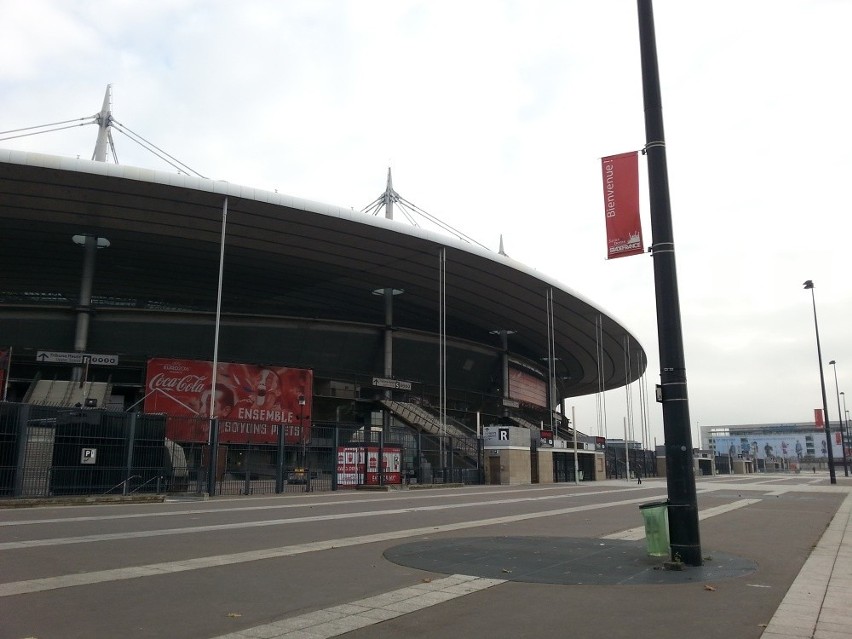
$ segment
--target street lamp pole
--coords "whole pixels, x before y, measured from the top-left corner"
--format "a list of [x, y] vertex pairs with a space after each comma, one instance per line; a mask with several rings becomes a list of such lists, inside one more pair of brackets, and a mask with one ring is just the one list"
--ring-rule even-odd
[[300, 407], [300, 418], [299, 422], [300, 426], [300, 437], [302, 446], [301, 457], [301, 466], [304, 472], [306, 464], [306, 443], [304, 429], [304, 407], [306, 402], [304, 394], [299, 394], [298, 399], [298, 403]]
[[278, 424], [277, 443], [277, 450], [276, 479], [276, 493], [282, 493], [284, 489], [284, 444], [285, 440], [284, 435], [285, 424], [283, 423]]
[[817, 317], [814, 290], [814, 283], [810, 280], [806, 280], [803, 284], [804, 290], [811, 290], [813, 308], [815, 329], [819, 368], [821, 389], [823, 406], [824, 428], [827, 446], [828, 464], [831, 485], [837, 483], [833, 460], [833, 453], [827, 407], [827, 400], [824, 377]]
[[679, 558], [687, 565], [700, 567], [703, 563], [700, 542], [698, 511], [688, 403], [687, 382], [675, 257], [675, 247], [668, 180], [661, 93], [652, 5], [651, 0], [637, 0], [645, 125], [647, 166], [653, 243], [652, 248], [660, 364], [660, 382], [665, 440], [666, 471], [671, 558]]
[[846, 408], [845, 392], [840, 392], [839, 394], [843, 399], [843, 414], [845, 418], [845, 423], [844, 430], [845, 434], [844, 445], [844, 455], [845, 453], [847, 444], [851, 443], [849, 428], [849, 412]]
[[847, 478], [849, 475], [848, 465], [844, 437], [843, 414], [841, 411], [840, 395], [837, 375], [836, 364], [836, 360], [832, 360], [828, 363], [833, 367], [834, 371], [836, 390], [837, 397], [838, 415], [839, 422], [838, 425], [838, 431], [840, 435], [841, 443], [841, 447], [843, 458], [844, 474]]

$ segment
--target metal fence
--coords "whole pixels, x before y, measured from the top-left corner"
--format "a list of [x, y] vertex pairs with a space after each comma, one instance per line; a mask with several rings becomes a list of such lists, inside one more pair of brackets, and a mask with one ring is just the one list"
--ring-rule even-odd
[[653, 451], [638, 449], [628, 449], [630, 455], [626, 457], [624, 448], [616, 446], [609, 446], [605, 451], [605, 457], [606, 477], [614, 479], [626, 478], [629, 471], [631, 477], [657, 477], [656, 457]]
[[[481, 452], [477, 440], [426, 435], [401, 426], [393, 426], [386, 432], [371, 432], [359, 424], [314, 423], [309, 431], [277, 437], [246, 424], [217, 424], [210, 444], [211, 420], [193, 419], [176, 429], [168, 416], [80, 408], [70, 409], [0, 402], [0, 497], [37, 497], [77, 495], [153, 493], [246, 495], [270, 493], [324, 491], [372, 483], [482, 483]], [[360, 452], [363, 466], [353, 481], [339, 482], [343, 450]], [[380, 462], [369, 474], [367, 460], [385, 460], [383, 449], [397, 451], [391, 468]], [[178, 430], [190, 441], [173, 441], [165, 435]]]

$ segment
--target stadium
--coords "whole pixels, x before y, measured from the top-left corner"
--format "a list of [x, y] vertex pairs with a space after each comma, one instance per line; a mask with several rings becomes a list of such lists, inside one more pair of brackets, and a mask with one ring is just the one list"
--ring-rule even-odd
[[[28, 490], [26, 478], [60, 463], [70, 470], [65, 492], [85, 491], [84, 470], [93, 489], [126, 492], [135, 484], [165, 481], [157, 453], [127, 453], [129, 416], [154, 450], [171, 445], [164, 464], [191, 485], [224, 491], [229, 478], [238, 482], [240, 492], [281, 489], [291, 484], [342, 485], [340, 461], [347, 445], [361, 458], [350, 484], [446, 481], [516, 483], [598, 477], [604, 474], [593, 437], [574, 433], [562, 405], [566, 399], [624, 386], [644, 374], [647, 356], [625, 326], [581, 294], [500, 252], [492, 252], [469, 240], [390, 219], [396, 197], [389, 175], [381, 216], [209, 179], [95, 161], [0, 149], [0, 352], [4, 356], [1, 481], [6, 495], [60, 491], [43, 477]], [[34, 466], [33, 427], [54, 430], [46, 461]], [[177, 391], [180, 381], [153, 383], [177, 369], [198, 383]], [[116, 471], [96, 481], [91, 475], [102, 460]], [[381, 460], [379, 477], [367, 477], [370, 454]], [[98, 450], [96, 459], [81, 468], [82, 450]], [[60, 455], [60, 425], [72, 433]], [[228, 410], [213, 404], [230, 395]], [[274, 410], [266, 391], [279, 393]]]

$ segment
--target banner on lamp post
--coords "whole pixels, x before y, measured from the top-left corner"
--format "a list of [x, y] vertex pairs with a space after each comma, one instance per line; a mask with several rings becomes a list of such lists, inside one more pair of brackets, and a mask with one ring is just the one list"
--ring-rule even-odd
[[606, 157], [601, 159], [607, 239], [607, 259], [644, 253], [639, 206], [638, 152], [634, 151]]

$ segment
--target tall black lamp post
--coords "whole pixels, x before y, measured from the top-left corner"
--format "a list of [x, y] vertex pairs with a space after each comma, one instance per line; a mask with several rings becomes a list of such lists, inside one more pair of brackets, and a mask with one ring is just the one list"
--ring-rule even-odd
[[841, 443], [841, 447], [843, 458], [844, 474], [847, 478], [849, 476], [848, 463], [847, 461], [844, 432], [843, 415], [841, 411], [840, 395], [837, 375], [836, 364], [836, 360], [832, 360], [828, 363], [833, 366], [834, 372], [836, 389], [839, 423], [838, 433], [840, 433]]
[[700, 542], [698, 511], [688, 403], [687, 382], [675, 258], [675, 249], [668, 181], [660, 83], [652, 5], [651, 0], [637, 0], [645, 123], [647, 163], [653, 244], [652, 249], [660, 361], [660, 382], [665, 443], [670, 548], [672, 559], [680, 558], [686, 565], [699, 566], [703, 564]]
[[846, 442], [849, 442], [852, 446], [852, 437], [850, 437], [849, 422], [849, 412], [846, 406], [845, 392], [840, 392], [840, 394], [843, 398], [843, 414], [845, 418], [845, 424]]
[[282, 493], [284, 490], [284, 445], [285, 439], [284, 435], [285, 427], [285, 423], [280, 423], [278, 426], [277, 441], [277, 448], [278, 454], [276, 472], [276, 493]]
[[301, 458], [301, 466], [304, 472], [306, 465], [306, 442], [304, 428], [304, 409], [306, 401], [304, 394], [299, 394], [298, 399], [298, 403], [300, 407], [300, 418], [299, 422], [300, 428], [300, 437], [302, 445]]
[[827, 402], [820, 343], [814, 291], [814, 285], [812, 280], [806, 280], [803, 284], [804, 290], [811, 290], [813, 308], [819, 368], [823, 407], [824, 427], [827, 446], [828, 464], [831, 484], [837, 484], [833, 460], [833, 454], [827, 407]]

